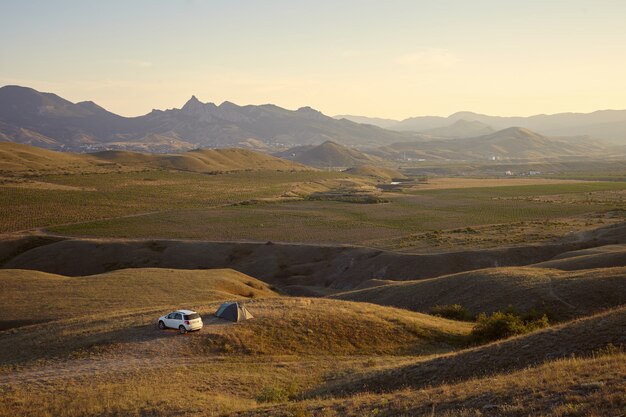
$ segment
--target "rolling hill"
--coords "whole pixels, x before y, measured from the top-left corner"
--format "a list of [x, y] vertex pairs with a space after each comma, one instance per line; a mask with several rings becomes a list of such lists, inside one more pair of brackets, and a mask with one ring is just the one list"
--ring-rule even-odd
[[[128, 271], [109, 277], [105, 276], [73, 278], [45, 275], [23, 281], [21, 288], [35, 288], [35, 295], [43, 293], [39, 286], [52, 290], [45, 310], [29, 311], [27, 306], [19, 307], [19, 323], [5, 321], [6, 332], [0, 332], [0, 346], [6, 352], [11, 345], [11, 352], [1, 356], [0, 365], [42, 358], [61, 358], [81, 350], [120, 355], [171, 355], [184, 351], [186, 356], [203, 357], [217, 355], [317, 355], [384, 354], [395, 355], [444, 353], [465, 345], [472, 325], [387, 307], [364, 305], [337, 300], [278, 297], [263, 284], [247, 276], [235, 277], [236, 271], [191, 271], [179, 275], [178, 271], [140, 270]], [[168, 339], [168, 333], [157, 330], [155, 320], [159, 315], [182, 306], [195, 309], [202, 317], [205, 327], [189, 339], [182, 338]], [[213, 317], [222, 300], [241, 300], [255, 318], [235, 324]], [[78, 305], [72, 307], [66, 298], [72, 287], [77, 288], [82, 299]], [[198, 294], [189, 294], [184, 283], [189, 280], [200, 287]], [[87, 288], [83, 283], [96, 280], [105, 277], [105, 282], [97, 285], [98, 291]], [[172, 278], [176, 283], [168, 290], [166, 281]], [[140, 294], [147, 285], [147, 295]], [[19, 293], [21, 301], [29, 298]], [[107, 293], [112, 295], [111, 302], [106, 299]], [[138, 302], [133, 304], [133, 296], [138, 296]], [[120, 286], [111, 289], [106, 283]], [[362, 335], [354, 339], [354, 333]], [[60, 312], [53, 311], [58, 306]]]
[[366, 154], [357, 150], [346, 147], [332, 141], [326, 141], [318, 146], [305, 146], [292, 148], [275, 155], [292, 160], [306, 165], [320, 167], [350, 167], [380, 161], [377, 157]]
[[39, 172], [97, 172], [124, 169], [131, 170], [154, 169], [166, 169], [205, 173], [249, 170], [260, 171], [300, 171], [313, 169], [297, 163], [249, 150], [236, 148], [207, 150], [194, 150], [179, 154], [152, 154], [122, 151], [105, 151], [88, 154], [77, 154], [65, 152], [58, 152], [20, 144], [0, 142], [0, 172], [22, 172], [26, 171]]
[[[0, 269], [0, 280], [4, 301], [0, 307], [0, 329], [13, 328], [28, 324], [60, 320], [64, 318], [152, 307], [180, 305], [194, 305], [200, 303], [237, 298], [270, 297], [277, 296], [265, 283], [239, 272], [228, 269], [206, 270], [182, 270], [151, 268], [120, 269], [109, 273], [78, 277], [71, 277], [35, 271]], [[186, 290], [193, 287], [193, 291]]]
[[155, 110], [143, 116], [128, 118], [111, 113], [92, 102], [73, 103], [52, 93], [42, 93], [30, 88], [15, 86], [5, 86], [0, 89], [0, 140], [30, 144], [51, 149], [76, 151], [110, 149], [137, 150], [171, 152], [190, 149], [194, 147], [222, 147], [245, 146], [255, 140], [271, 147], [284, 148], [288, 146], [313, 144], [331, 140], [346, 144], [371, 144], [390, 143], [412, 136], [370, 125], [363, 125], [346, 120], [336, 120], [308, 107], [303, 107], [293, 112], [270, 104], [241, 106], [228, 102], [218, 105], [200, 102], [194, 95], [181, 109]]
[[576, 356], [590, 356], [607, 345], [622, 346], [626, 345], [626, 308], [622, 307], [600, 314], [569, 322], [555, 327], [551, 327], [528, 334], [447, 355], [425, 360], [418, 360], [411, 364], [393, 368], [372, 371], [363, 375], [331, 383], [309, 394], [312, 395], [345, 395], [360, 392], [388, 392], [408, 387], [422, 388], [466, 380], [479, 376], [486, 376], [523, 369], [530, 366], [536, 366], [555, 359]]
[[552, 317], [561, 320], [570, 319], [626, 304], [626, 267], [606, 268], [568, 272], [551, 269], [517, 267], [515, 268], [493, 268], [450, 275], [424, 280], [399, 282], [331, 295], [330, 298], [373, 303], [397, 307], [427, 313], [436, 306], [460, 304], [473, 315], [485, 312], [504, 311], [510, 306], [523, 313], [533, 311], [548, 312]]

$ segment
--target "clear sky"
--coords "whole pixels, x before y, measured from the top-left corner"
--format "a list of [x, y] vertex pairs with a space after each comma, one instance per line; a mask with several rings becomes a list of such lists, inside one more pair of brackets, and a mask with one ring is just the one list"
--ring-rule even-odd
[[17, 84], [58, 94], [72, 101], [92, 100], [112, 111], [129, 116], [144, 114], [154, 108], [180, 107], [194, 93], [201, 101], [218, 103], [227, 100], [240, 104], [272, 103], [291, 109], [309, 105], [327, 114], [353, 114], [401, 119], [419, 115], [446, 115], [462, 109], [497, 115], [524, 115], [573, 111], [586, 112], [607, 108], [626, 109], [626, 0], [437, 0], [98, 0], [0, 0], [0, 85]]

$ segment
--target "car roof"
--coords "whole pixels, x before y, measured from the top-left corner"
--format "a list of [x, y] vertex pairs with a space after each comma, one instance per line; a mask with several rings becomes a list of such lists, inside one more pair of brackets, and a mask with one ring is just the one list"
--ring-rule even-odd
[[183, 314], [194, 314], [197, 312], [190, 310], [179, 310], [175, 311]]

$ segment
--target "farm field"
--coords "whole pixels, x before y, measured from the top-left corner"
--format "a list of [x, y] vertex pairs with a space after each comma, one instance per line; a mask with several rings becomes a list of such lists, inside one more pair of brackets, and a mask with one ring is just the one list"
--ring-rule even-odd
[[[455, 188], [452, 179], [434, 189], [419, 190], [419, 185], [400, 193], [383, 193], [382, 197], [389, 202], [380, 204], [359, 204], [340, 201], [313, 201], [303, 200], [264, 202], [242, 205], [186, 209], [148, 214], [143, 216], [112, 219], [48, 228], [54, 233], [76, 236], [141, 238], [181, 238], [215, 240], [240, 240], [315, 243], [346, 243], [403, 251], [438, 250], [465, 247], [490, 247], [505, 244], [520, 244], [558, 239], [569, 233], [622, 221], [626, 207], [626, 182], [591, 182], [548, 184], [541, 180], [534, 184], [468, 188], [466, 183], [460, 182], [465, 188]], [[514, 179], [508, 184], [517, 184]]]
[[5, 178], [0, 181], [0, 233], [70, 223], [168, 210], [210, 207], [236, 203], [247, 199], [266, 198], [275, 198], [287, 193], [297, 184], [310, 181], [321, 181], [339, 178], [342, 174], [306, 171], [300, 172], [237, 172], [212, 175], [208, 174], [152, 170], [142, 172], [93, 174], [43, 175], [32, 178]]

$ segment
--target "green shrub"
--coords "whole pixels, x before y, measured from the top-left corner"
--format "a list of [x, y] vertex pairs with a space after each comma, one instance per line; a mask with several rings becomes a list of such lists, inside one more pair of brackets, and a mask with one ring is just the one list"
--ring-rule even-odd
[[286, 402], [297, 394], [297, 386], [293, 384], [286, 387], [270, 386], [263, 387], [262, 389], [256, 397], [256, 400], [259, 402], [271, 403]]
[[490, 315], [482, 313], [478, 316], [476, 325], [472, 331], [473, 337], [478, 341], [484, 342], [507, 338], [513, 336], [527, 333], [549, 326], [548, 316], [544, 314], [538, 317], [538, 314], [534, 313], [526, 316], [522, 316], [509, 309], [509, 311], [503, 312], [495, 312]]
[[442, 305], [444, 306], [437, 305], [431, 309], [430, 314], [433, 315], [449, 319], [463, 321], [472, 321], [473, 319], [472, 315], [463, 307], [459, 304], [454, 304], [450, 305]]

